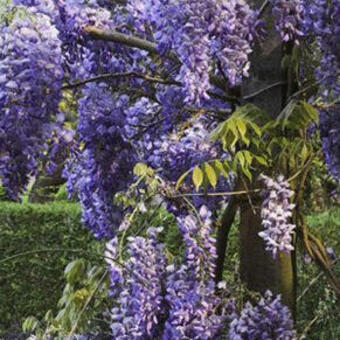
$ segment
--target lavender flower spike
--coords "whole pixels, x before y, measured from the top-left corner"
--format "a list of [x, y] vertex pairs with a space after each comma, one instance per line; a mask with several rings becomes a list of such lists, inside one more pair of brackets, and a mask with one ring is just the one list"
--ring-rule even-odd
[[263, 231], [259, 232], [259, 236], [263, 238], [265, 242], [265, 249], [270, 252], [271, 252], [274, 259], [276, 258], [278, 251], [282, 251], [288, 253], [294, 249], [292, 245], [292, 233], [295, 228], [294, 224], [289, 223], [289, 219], [291, 218], [293, 208], [294, 210], [295, 205], [290, 203], [289, 199], [295, 193], [289, 189], [289, 184], [281, 174], [276, 180], [261, 174], [260, 179], [265, 183], [265, 189], [261, 192], [264, 198], [261, 212]]

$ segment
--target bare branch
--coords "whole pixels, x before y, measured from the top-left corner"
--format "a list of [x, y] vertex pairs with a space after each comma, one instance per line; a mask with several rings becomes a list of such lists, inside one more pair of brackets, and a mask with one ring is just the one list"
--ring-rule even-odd
[[262, 4], [259, 10], [258, 14], [259, 18], [264, 12], [267, 7], [270, 3], [270, 1], [269, 0], [265, 0]]
[[171, 195], [165, 196], [168, 198], [174, 199], [175, 198], [180, 198], [196, 196], [229, 196], [246, 195], [250, 193], [254, 193], [259, 192], [262, 190], [260, 189], [256, 189], [247, 191], [244, 190], [227, 192], [220, 192], [200, 193], [187, 193]]
[[109, 73], [103, 74], [89, 78], [86, 79], [72, 84], [67, 84], [62, 87], [62, 89], [70, 89], [85, 85], [85, 84], [102, 80], [105, 80], [121, 78], [136, 78], [143, 79], [150, 82], [164, 84], [181, 86], [181, 84], [182, 83], [171, 80], [166, 80], [158, 77], [154, 77], [144, 74], [140, 74], [136, 72], [125, 72], [121, 73]]
[[[147, 51], [153, 54], [159, 54], [156, 44], [146, 40], [120, 33], [114, 30], [106, 30], [102, 29], [92, 26], [87, 26], [82, 29], [94, 40], [99, 40], [110, 41], [122, 44], [130, 47], [134, 47], [143, 50]], [[176, 62], [180, 62], [177, 57], [172, 51], [165, 56]]]
[[283, 81], [279, 81], [279, 82], [274, 83], [267, 86], [255, 92], [245, 96], [242, 99], [246, 100], [251, 99], [261, 94], [262, 93], [267, 91], [273, 88], [279, 86], [284, 85], [287, 83]]

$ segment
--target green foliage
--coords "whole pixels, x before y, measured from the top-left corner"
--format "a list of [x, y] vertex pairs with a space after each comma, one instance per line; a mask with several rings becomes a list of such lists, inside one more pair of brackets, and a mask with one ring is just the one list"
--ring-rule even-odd
[[[247, 104], [236, 109], [228, 119], [218, 125], [211, 135], [212, 140], [220, 142], [230, 157], [222, 160], [215, 159], [196, 166], [183, 174], [177, 181], [176, 188], [179, 188], [190, 172], [192, 172], [192, 181], [197, 191], [201, 187], [208, 188], [208, 186], [216, 187], [220, 175], [227, 177], [233, 174], [251, 181], [254, 175], [264, 171], [285, 173], [287, 178], [294, 175], [303, 169], [307, 160], [311, 156], [313, 149], [310, 141], [306, 137], [306, 131], [310, 124], [318, 120], [318, 112], [308, 103], [302, 100], [298, 101], [293, 98], [283, 110], [276, 120], [269, 119], [266, 113], [253, 104]], [[289, 129], [289, 133], [285, 130]]]
[[68, 195], [66, 187], [66, 184], [64, 184], [60, 186], [55, 196], [55, 200], [58, 201], [67, 201], [68, 199]]
[[[48, 309], [56, 310], [57, 302], [62, 293], [64, 285], [63, 272], [65, 267], [71, 260], [81, 256], [76, 250], [81, 250], [91, 254], [102, 253], [102, 245], [93, 239], [93, 236], [80, 224], [80, 208], [77, 204], [67, 203], [41, 204], [21, 204], [6, 202], [0, 202], [0, 292], [0, 332], [10, 328], [15, 323], [21, 323], [24, 318], [33, 315], [39, 319], [44, 316]], [[59, 251], [49, 251], [49, 249], [56, 249]], [[92, 255], [93, 262], [97, 259]], [[34, 252], [37, 250], [43, 250], [43, 252]]]
[[259, 147], [261, 143], [262, 134], [268, 120], [264, 112], [252, 104], [247, 104], [236, 109], [233, 113], [227, 120], [223, 122], [213, 131], [211, 136], [212, 140], [221, 142], [223, 149], [227, 151], [230, 157], [222, 160], [216, 159], [201, 164], [183, 174], [177, 181], [176, 187], [179, 188], [182, 183], [192, 170], [192, 180], [197, 191], [202, 186], [206, 188], [210, 185], [215, 188], [218, 182], [219, 176], [228, 177], [232, 174], [241, 174], [245, 176], [250, 180], [252, 179], [252, 169], [254, 165], [258, 167], [268, 167], [268, 162], [263, 150], [259, 153]]
[[311, 105], [305, 101], [299, 101], [291, 100], [282, 111], [276, 120], [282, 127], [294, 130], [304, 129], [307, 128], [310, 123], [318, 121], [319, 117], [318, 111]]
[[47, 311], [43, 319], [39, 320], [33, 316], [28, 317], [23, 323], [22, 329], [25, 332], [33, 334], [40, 340], [48, 340], [52, 335], [54, 340], [63, 340], [72, 333], [83, 333], [99, 331], [103, 334], [105, 329], [109, 333], [108, 322], [103, 314], [109, 304], [108, 285], [108, 278], [107, 271], [104, 266], [91, 265], [90, 261], [80, 258], [69, 263], [65, 268], [64, 275], [66, 282], [62, 295], [58, 302], [58, 309], [56, 313], [51, 310]]
[[262, 111], [256, 106], [252, 104], [247, 104], [242, 106], [235, 110], [231, 116], [225, 121], [218, 126], [212, 134], [212, 139], [215, 141], [220, 140], [225, 150], [234, 148], [237, 142], [240, 141], [249, 147], [250, 140], [254, 134], [260, 137], [262, 133], [259, 123], [267, 120], [263, 111]]
[[[51, 322], [49, 326], [50, 332], [57, 331], [62, 335], [68, 334], [76, 324], [77, 326], [75, 331], [79, 333], [85, 332], [89, 330], [94, 331], [96, 322], [94, 322], [97, 313], [101, 314], [104, 309], [103, 302], [109, 298], [107, 289], [108, 283], [106, 272], [104, 266], [92, 266], [89, 262], [84, 259], [77, 259], [66, 266], [64, 274], [67, 282], [62, 295], [58, 303], [59, 310], [56, 316]], [[85, 308], [87, 303], [89, 307]], [[98, 319], [102, 316], [99, 314]]]
[[[338, 302], [338, 298], [330, 287], [325, 277], [315, 265], [311, 263], [304, 263], [303, 258], [298, 258], [298, 273], [299, 277], [298, 294], [298, 318], [297, 329], [300, 334], [306, 332], [306, 339], [311, 340], [327, 340], [340, 338], [340, 328], [339, 321], [340, 311]], [[319, 236], [325, 242], [327, 246], [333, 248], [338, 257], [340, 252], [340, 246], [338, 241], [340, 225], [340, 208], [334, 207], [330, 210], [308, 216], [307, 223], [312, 233]], [[338, 276], [340, 275], [340, 267], [339, 260], [332, 266]]]

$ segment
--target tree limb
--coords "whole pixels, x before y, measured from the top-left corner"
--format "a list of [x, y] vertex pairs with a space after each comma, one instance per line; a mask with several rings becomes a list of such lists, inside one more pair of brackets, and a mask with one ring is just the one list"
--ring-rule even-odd
[[[159, 54], [156, 44], [146, 40], [120, 33], [114, 30], [106, 30], [102, 29], [92, 26], [83, 27], [83, 31], [88, 34], [89, 37], [94, 40], [101, 40], [114, 42], [131, 47], [134, 47], [143, 50], [147, 51], [153, 54]], [[177, 56], [173, 53], [168, 53], [167, 57], [179, 63]]]
[[[83, 26], [83, 31], [87, 34], [90, 39], [97, 40], [101, 40], [114, 42], [131, 47], [137, 48], [154, 54], [159, 55], [160, 53], [155, 43], [136, 37], [127, 35], [113, 30], [106, 30], [102, 29], [92, 26]], [[210, 79], [211, 83], [222, 90], [226, 90], [226, 81], [221, 77], [220, 77], [211, 74]], [[165, 55], [170, 59], [178, 63], [181, 63], [176, 55], [172, 50]]]
[[182, 84], [181, 83], [176, 81], [163, 79], [158, 77], [153, 77], [145, 74], [141, 74], [132, 71], [132, 72], [113, 73], [109, 73], [103, 74], [89, 78], [86, 79], [72, 84], [67, 84], [62, 87], [62, 90], [75, 88], [86, 84], [92, 82], [103, 80], [122, 78], [136, 78], [143, 79], [150, 82], [164, 84], [181, 86]]

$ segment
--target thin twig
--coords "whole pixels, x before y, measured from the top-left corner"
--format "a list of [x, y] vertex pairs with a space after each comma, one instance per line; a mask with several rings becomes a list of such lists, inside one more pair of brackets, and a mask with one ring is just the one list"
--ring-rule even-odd
[[171, 195], [165, 196], [168, 198], [179, 198], [195, 196], [232, 196], [246, 194], [259, 192], [262, 190], [260, 189], [255, 189], [247, 191], [245, 190], [229, 192], [223, 192], [203, 193], [185, 193], [181, 194]]
[[316, 322], [320, 316], [320, 314], [317, 314], [308, 324], [305, 328], [301, 335], [300, 335], [298, 340], [300, 340], [305, 339], [306, 334], [308, 333], [311, 328]]
[[[137, 78], [145, 80], [154, 83], [169, 85], [182, 86], [182, 83], [174, 80], [169, 80], [159, 77], [155, 77], [145, 74], [141, 74], [136, 72], [130, 71], [132, 72], [113, 73], [109, 73], [101, 74], [97, 76], [91, 77], [81, 81], [69, 84], [66, 84], [60, 88], [64, 90], [76, 88], [87, 84], [88, 83], [95, 82], [103, 80], [107, 80], [121, 78]], [[219, 94], [209, 90], [207, 93], [210, 96], [221, 99], [227, 101], [239, 103], [239, 99], [236, 97]]]
[[251, 197], [249, 193], [249, 190], [246, 182], [241, 175], [241, 179], [242, 183], [246, 190], [247, 194], [246, 193], [248, 200], [249, 204], [254, 215], [257, 215], [257, 213], [254, 205], [253, 204]]
[[284, 85], [287, 83], [284, 81], [280, 81], [269, 85], [250, 94], [243, 97], [242, 99], [245, 100], [251, 99], [257, 96], [262, 93], [267, 91], [278, 86]]
[[[305, 92], [319, 84], [329, 77], [330, 76], [326, 76], [314, 82], [298, 91], [294, 93], [288, 98], [287, 102], [288, 102], [292, 99], [296, 98], [299, 95]], [[340, 72], [338, 72], [337, 71], [336, 76], [339, 76]]]
[[77, 82], [72, 84], [67, 84], [62, 87], [63, 90], [68, 89], [70, 89], [85, 85], [85, 84], [102, 80], [106, 80], [120, 78], [136, 78], [143, 79], [150, 82], [164, 84], [181, 86], [182, 84], [178, 82], [172, 80], [168, 80], [157, 77], [153, 77], [145, 74], [140, 74], [136, 72], [125, 72], [121, 73], [108, 73], [99, 75], [94, 77], [88, 78], [82, 81]]
[[264, 12], [266, 8], [270, 3], [270, 0], [265, 0], [262, 4], [258, 12], [258, 16], [260, 17]]
[[[322, 271], [321, 270], [318, 274], [309, 284], [303, 291], [299, 296], [297, 299], [297, 302], [299, 302], [303, 297], [311, 288], [322, 276], [325, 273]], [[339, 259], [335, 259], [332, 263], [332, 265], [336, 264], [337, 263]]]
[[[82, 253], [89, 253], [89, 252], [79, 249], [65, 249], [58, 248], [54, 249], [40, 249], [22, 252], [5, 258], [5, 259], [0, 260], [0, 264], [3, 263], [10, 261], [16, 258], [22, 257], [28, 255], [41, 253], [52, 252], [63, 252]], [[102, 256], [98, 254], [94, 254], [97, 256], [102, 257]]]
[[[8, 257], [4, 259], [0, 260], [0, 264], [5, 262], [10, 261], [16, 258], [22, 257], [28, 255], [41, 253], [56, 252], [82, 253], [85, 254], [93, 255], [99, 258], [106, 259], [108, 259], [121, 267], [128, 272], [132, 274], [137, 275], [136, 274], [122, 263], [116, 259], [111, 257], [112, 256], [107, 256], [96, 253], [91, 253], [87, 251], [79, 249], [68, 249], [56, 248], [54, 249], [40, 249], [23, 252]], [[148, 286], [148, 282], [143, 278], [138, 275], [137, 274], [138, 278], [144, 286]]]

